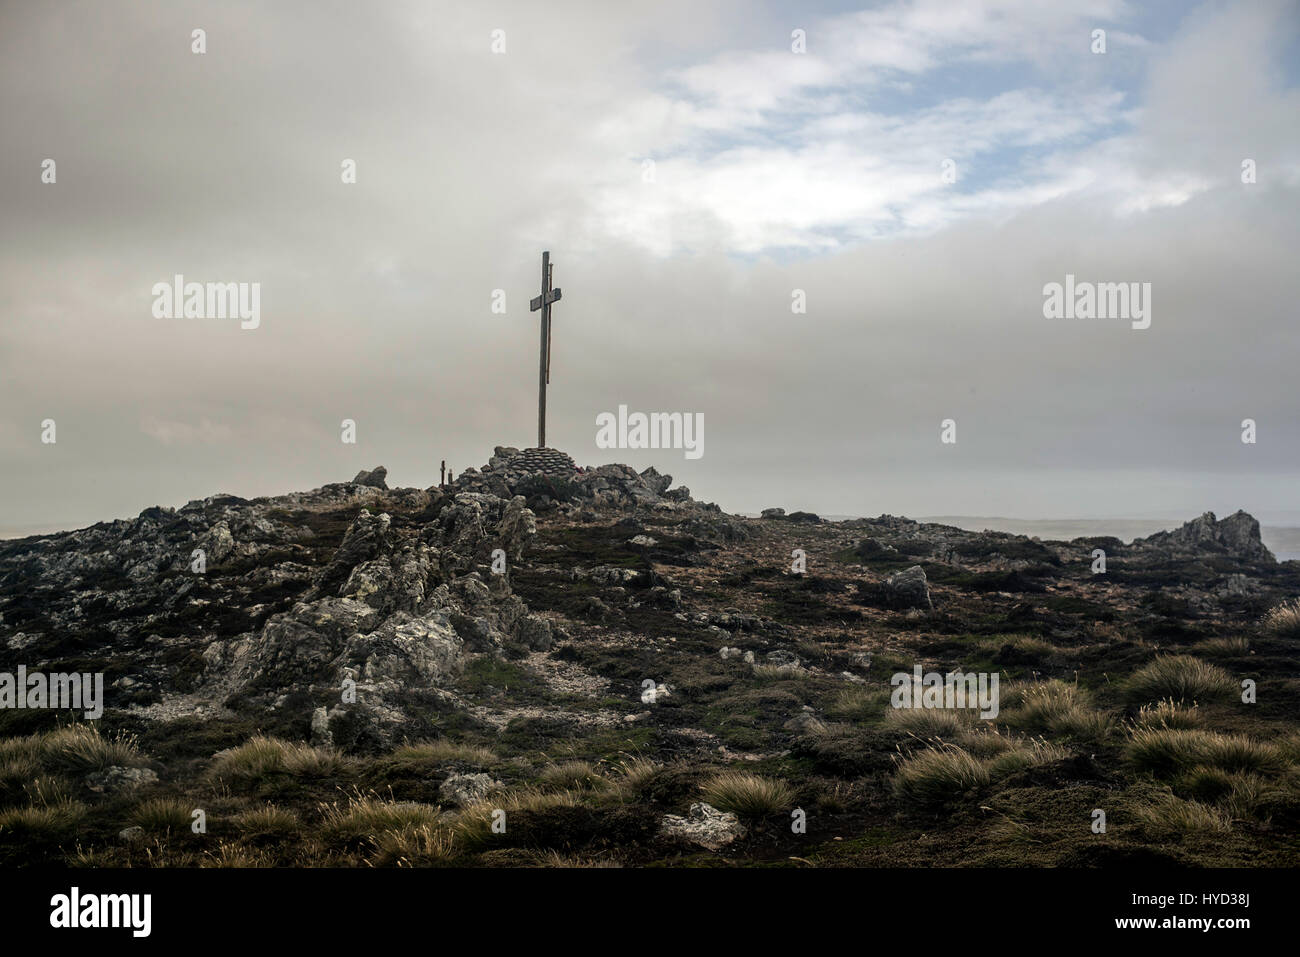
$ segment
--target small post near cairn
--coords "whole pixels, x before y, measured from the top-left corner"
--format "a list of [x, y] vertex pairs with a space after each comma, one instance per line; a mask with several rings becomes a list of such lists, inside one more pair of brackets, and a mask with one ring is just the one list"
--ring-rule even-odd
[[442, 460], [440, 464], [440, 486], [445, 486], [446, 482], [446, 465], [445, 460]]
[[541, 295], [532, 299], [530, 305], [530, 311], [541, 311], [539, 377], [538, 448], [546, 448], [545, 430], [546, 426], [546, 389], [549, 378], [551, 328], [551, 304], [561, 299], [561, 289], [552, 287], [552, 267], [549, 251], [544, 251], [542, 255], [541, 278]]

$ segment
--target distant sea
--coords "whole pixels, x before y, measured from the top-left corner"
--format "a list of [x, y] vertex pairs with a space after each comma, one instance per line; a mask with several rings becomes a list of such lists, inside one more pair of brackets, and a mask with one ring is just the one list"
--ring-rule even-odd
[[[1051, 540], [1069, 540], [1079, 537], [1111, 536], [1129, 542], [1138, 537], [1145, 537], [1159, 531], [1178, 527], [1183, 523], [1149, 519], [1099, 519], [1031, 520], [996, 517], [948, 516], [921, 516], [916, 521], [938, 523], [974, 531], [999, 531]], [[1300, 560], [1300, 526], [1264, 526], [1260, 527], [1262, 540], [1279, 561]], [[0, 539], [12, 539], [67, 530], [58, 526], [21, 526], [17, 527], [0, 527]], [[826, 519], [839, 520], [855, 516], [827, 515]]]
[[[1182, 523], [1157, 520], [1123, 519], [1049, 520], [1031, 520], [994, 517], [948, 516], [917, 517], [917, 521], [939, 523], [973, 531], [992, 530], [1051, 540], [1069, 540], [1079, 537], [1111, 536], [1128, 543], [1135, 538], [1146, 537], [1156, 532], [1179, 527]], [[1279, 561], [1300, 560], [1300, 527], [1261, 525], [1261, 539]]]

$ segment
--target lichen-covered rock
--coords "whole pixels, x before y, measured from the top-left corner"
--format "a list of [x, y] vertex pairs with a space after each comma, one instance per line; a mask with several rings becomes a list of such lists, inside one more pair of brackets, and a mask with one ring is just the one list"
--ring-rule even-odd
[[369, 471], [361, 470], [352, 481], [353, 484], [382, 489], [387, 489], [386, 479], [387, 473], [387, 468], [381, 466]]
[[886, 594], [891, 597], [896, 607], [903, 608], [913, 608], [929, 610], [933, 607], [927, 579], [923, 568], [919, 565], [914, 565], [886, 579], [883, 585]]
[[698, 802], [691, 805], [687, 816], [665, 815], [661, 821], [660, 832], [661, 837], [688, 842], [716, 851], [745, 835], [746, 829], [734, 813], [721, 811], [704, 802]]
[[241, 642], [242, 646], [252, 652], [243, 660], [248, 681], [264, 686], [288, 686], [309, 681], [323, 674], [337, 657], [351, 635], [370, 631], [379, 623], [381, 616], [373, 606], [347, 598], [327, 598], [309, 603], [300, 603], [288, 612], [275, 615], [267, 622], [258, 641], [250, 648]]
[[101, 770], [88, 774], [84, 781], [87, 788], [95, 793], [109, 793], [113, 794], [129, 792], [157, 782], [159, 776], [152, 770], [147, 768], [133, 767], [109, 766]]
[[529, 614], [519, 619], [515, 626], [515, 638], [531, 649], [537, 651], [545, 651], [550, 649], [554, 643], [554, 633], [550, 622], [542, 616]]
[[451, 623], [447, 611], [436, 611], [425, 617], [413, 617], [402, 611], [391, 616], [376, 630], [368, 634], [353, 634], [334, 663], [339, 672], [349, 670], [368, 682], [394, 682], [405, 688], [438, 687], [460, 674], [464, 664], [464, 642]]
[[442, 800], [461, 806], [468, 806], [484, 799], [496, 788], [501, 784], [486, 773], [460, 773], [452, 772], [439, 786], [439, 795]]
[[535, 514], [526, 507], [526, 499], [521, 495], [515, 495], [506, 506], [497, 527], [497, 535], [501, 546], [511, 561], [518, 561], [522, 559], [525, 549], [537, 533]]

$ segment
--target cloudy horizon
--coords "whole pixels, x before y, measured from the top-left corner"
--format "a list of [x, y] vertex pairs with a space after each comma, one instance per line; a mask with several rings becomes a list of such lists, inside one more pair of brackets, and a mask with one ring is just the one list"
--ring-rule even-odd
[[[391, 486], [432, 486], [443, 459], [456, 471], [485, 464], [494, 446], [535, 444], [538, 256], [549, 249], [564, 298], [556, 305], [547, 440], [583, 464], [652, 465], [733, 513], [777, 506], [823, 513], [1089, 518], [1251, 513], [1267, 524], [1300, 524], [1300, 424], [1294, 396], [1300, 288], [1300, 11], [1295, 3], [896, 3], [672, 3], [626, 10], [599, 5], [75, 3], [0, 9], [0, 244], [0, 400], [0, 528], [76, 527], [223, 492], [250, 497], [310, 489], [385, 464]], [[619, 408], [703, 415], [706, 452], [598, 449], [596, 419]], [[180, 274], [190, 281], [259, 283], [261, 320], [158, 318], [153, 289]], [[1148, 329], [1126, 318], [1045, 318], [1044, 286], [1077, 282], [1150, 284]], [[342, 420], [356, 422], [356, 444], [339, 440]]]

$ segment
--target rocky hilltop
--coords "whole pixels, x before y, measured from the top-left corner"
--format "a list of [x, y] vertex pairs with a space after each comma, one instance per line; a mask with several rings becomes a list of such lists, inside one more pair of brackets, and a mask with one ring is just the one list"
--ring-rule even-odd
[[[61, 784], [81, 806], [108, 809], [75, 831], [118, 863], [135, 861], [136, 847], [117, 838], [126, 805], [154, 793], [192, 804], [245, 781], [228, 768], [248, 749], [286, 749], [244, 797], [286, 799], [308, 818], [346, 783], [358, 797], [382, 786], [397, 805], [438, 806], [427, 822], [459, 834], [482, 801], [511, 802], [534, 830], [496, 842], [507, 863], [545, 847], [632, 863], [691, 853], [840, 858], [831, 838], [887, 827], [891, 840], [859, 846], [851, 862], [913, 861], [922, 850], [893, 847], [932, 826], [908, 816], [932, 809], [899, 798], [896, 764], [926, 737], [888, 714], [889, 675], [918, 666], [999, 671], [1007, 680], [1072, 682], [1117, 732], [1139, 702], [1120, 691], [1120, 678], [1169, 653], [1218, 657], [1212, 667], [1253, 674], [1268, 691], [1251, 714], [1267, 721], [1292, 720], [1281, 700], [1297, 689], [1295, 643], [1258, 627], [1267, 612], [1300, 592], [1299, 563], [1275, 563], [1250, 515], [1205, 516], [1131, 544], [1097, 538], [1058, 542], [882, 517], [841, 522], [769, 508], [759, 520], [724, 514], [651, 468], [581, 467], [559, 450], [498, 448], [483, 469], [467, 469], [441, 488], [389, 488], [383, 467], [311, 491], [248, 500], [226, 493], [67, 533], [0, 542], [0, 646], [7, 669], [105, 674], [103, 734], [131, 735], [141, 754], [104, 760]], [[1049, 761], [1015, 736], [1050, 729], [1012, 721], [999, 740], [1052, 764], [1061, 787], [1128, 789], [1120, 736], [1089, 740], [1083, 765], [1070, 736]], [[731, 805], [716, 778], [740, 767], [774, 777], [784, 819], [797, 799], [819, 815], [812, 838]], [[47, 710], [0, 710], [0, 736], [24, 736], [36, 756], [60, 716]], [[0, 848], [5, 847], [5, 808], [33, 801], [27, 765], [0, 767]], [[365, 842], [318, 848], [310, 862], [357, 862], [382, 842], [374, 833]], [[494, 845], [461, 837], [452, 858], [485, 863]], [[314, 777], [285, 763], [303, 747], [331, 769]], [[1093, 853], [1062, 836], [1040, 864]], [[563, 809], [534, 807], [524, 795], [561, 793]], [[1125, 840], [1158, 857], [1159, 838], [1136, 832]], [[952, 827], [975, 827], [982, 813], [965, 805]], [[290, 841], [270, 855], [279, 862], [300, 860]], [[1113, 769], [1088, 763], [1111, 749]], [[42, 853], [63, 853], [65, 833]], [[990, 778], [971, 790], [989, 799]]]

